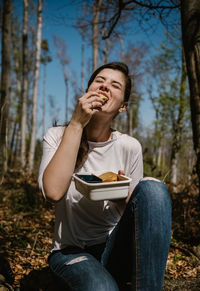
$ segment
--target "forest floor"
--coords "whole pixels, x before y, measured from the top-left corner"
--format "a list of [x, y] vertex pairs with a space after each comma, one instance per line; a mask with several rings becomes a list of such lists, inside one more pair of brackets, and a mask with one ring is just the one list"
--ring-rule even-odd
[[[5, 254], [10, 264], [15, 277], [13, 287], [26, 291], [55, 291], [59, 290], [58, 284], [48, 268], [47, 259], [49, 251], [51, 247], [54, 222], [54, 206], [43, 199], [42, 195], [38, 189], [36, 176], [29, 177], [25, 177], [18, 172], [10, 171], [6, 177], [0, 188], [0, 252]], [[200, 232], [199, 205], [197, 197], [197, 192], [194, 186], [183, 189], [179, 195], [173, 193], [172, 198], [174, 203], [173, 212], [173, 227], [171, 243], [167, 264], [163, 290], [168, 291], [179, 290], [196, 291], [200, 290]]]

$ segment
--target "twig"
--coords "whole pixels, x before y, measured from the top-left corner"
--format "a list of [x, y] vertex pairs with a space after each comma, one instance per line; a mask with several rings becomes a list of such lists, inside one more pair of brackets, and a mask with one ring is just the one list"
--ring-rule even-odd
[[170, 243], [170, 247], [171, 247], [175, 249], [177, 249], [183, 252], [185, 255], [190, 256], [194, 256], [199, 260], [200, 260], [198, 256], [197, 257], [197, 253], [196, 255], [195, 252], [185, 248], [185, 247], [178, 246], [178, 245], [172, 242]]
[[168, 170], [168, 171], [165, 175], [162, 181], [164, 182], [166, 178], [170, 172], [172, 170]]
[[31, 255], [33, 254], [33, 251], [35, 247], [37, 240], [39, 233], [40, 235], [40, 230], [38, 233], [37, 232], [35, 238], [31, 252], [30, 256]]

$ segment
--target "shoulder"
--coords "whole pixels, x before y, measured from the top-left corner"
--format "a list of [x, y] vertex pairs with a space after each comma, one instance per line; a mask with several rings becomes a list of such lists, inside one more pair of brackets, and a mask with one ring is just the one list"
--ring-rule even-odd
[[53, 146], [57, 146], [60, 142], [64, 133], [65, 127], [66, 126], [57, 126], [55, 127], [49, 128], [43, 138], [43, 142], [44, 141]]
[[140, 143], [137, 139], [126, 134], [120, 133], [121, 132], [116, 132], [116, 135], [118, 139], [118, 141], [123, 148], [136, 152], [140, 152], [142, 151], [142, 147]]
[[124, 133], [116, 132], [117, 139], [117, 143], [118, 145], [125, 154], [125, 152], [127, 153], [136, 155], [140, 154], [138, 155], [142, 154], [142, 147], [140, 143], [136, 138]]

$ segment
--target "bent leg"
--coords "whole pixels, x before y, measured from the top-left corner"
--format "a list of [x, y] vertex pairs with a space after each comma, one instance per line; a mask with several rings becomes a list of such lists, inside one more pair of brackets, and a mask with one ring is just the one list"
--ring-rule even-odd
[[167, 188], [163, 182], [148, 179], [140, 182], [134, 190], [123, 215], [110, 237], [107, 244], [105, 251], [102, 256], [102, 262], [117, 281], [120, 287], [121, 282], [131, 281], [132, 285], [130, 290], [145, 291], [160, 291], [162, 287], [168, 253], [169, 249], [171, 233], [171, 200]]
[[53, 272], [63, 281], [63, 285], [66, 286], [63, 290], [84, 291], [117, 291], [119, 290], [115, 281], [109, 273], [100, 263], [100, 262], [91, 255], [87, 253], [69, 254], [64, 254], [58, 251], [50, 255], [49, 262], [50, 267]]

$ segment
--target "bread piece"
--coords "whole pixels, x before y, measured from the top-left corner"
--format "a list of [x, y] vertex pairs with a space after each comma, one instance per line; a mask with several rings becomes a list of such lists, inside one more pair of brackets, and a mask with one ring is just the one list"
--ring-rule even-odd
[[116, 173], [112, 172], [107, 172], [102, 174], [98, 177], [102, 179], [102, 182], [116, 182], [118, 179], [118, 175]]
[[108, 97], [104, 96], [106, 95], [100, 94], [100, 96], [106, 103], [108, 101]]

